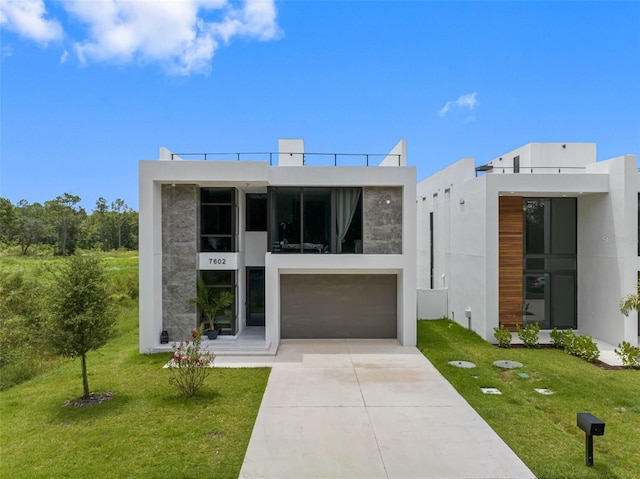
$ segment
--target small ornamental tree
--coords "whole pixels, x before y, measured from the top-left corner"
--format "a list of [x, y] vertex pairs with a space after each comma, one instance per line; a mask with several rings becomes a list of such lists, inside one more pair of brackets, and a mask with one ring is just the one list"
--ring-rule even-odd
[[87, 373], [86, 356], [89, 351], [101, 347], [112, 337], [117, 317], [110, 311], [110, 298], [104, 274], [104, 270], [99, 260], [95, 257], [74, 255], [69, 258], [55, 276], [55, 283], [51, 300], [51, 324], [52, 344], [59, 353], [67, 357], [81, 359], [83, 387], [83, 399], [90, 399], [90, 394]]

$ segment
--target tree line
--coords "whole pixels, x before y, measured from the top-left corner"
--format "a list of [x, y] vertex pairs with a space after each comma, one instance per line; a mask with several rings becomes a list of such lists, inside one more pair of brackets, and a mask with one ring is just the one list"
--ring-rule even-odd
[[0, 245], [5, 248], [18, 247], [20, 254], [25, 255], [41, 253], [51, 251], [58, 255], [72, 255], [77, 248], [109, 250], [125, 248], [131, 250], [138, 250], [138, 212], [129, 207], [121, 198], [110, 203], [103, 197], [98, 198], [91, 213], [87, 213], [84, 208], [80, 206], [81, 198], [68, 192], [54, 199], [40, 203], [30, 203], [26, 200], [20, 200], [14, 205], [10, 200], [0, 197]]

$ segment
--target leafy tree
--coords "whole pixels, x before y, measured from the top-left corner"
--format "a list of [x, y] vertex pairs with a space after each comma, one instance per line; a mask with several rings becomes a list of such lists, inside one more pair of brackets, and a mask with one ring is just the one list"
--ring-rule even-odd
[[14, 206], [9, 199], [0, 198], [0, 242], [9, 245], [13, 243], [20, 245], [21, 254], [26, 255], [44, 243], [53, 245], [57, 253], [62, 255], [73, 254], [76, 247], [91, 249], [99, 245], [104, 250], [123, 248], [134, 250], [138, 249], [138, 213], [126, 205], [123, 199], [117, 199], [110, 203], [103, 197], [98, 198], [95, 208], [89, 216], [79, 204], [80, 197], [67, 193], [47, 201], [43, 205], [22, 200]]
[[75, 238], [79, 224], [86, 214], [84, 210], [79, 205], [81, 198], [78, 196], [66, 193], [46, 202], [45, 205], [49, 213], [49, 217], [58, 235], [58, 252], [62, 255], [66, 255], [73, 252], [75, 248]]
[[15, 233], [17, 217], [16, 213], [16, 209], [9, 199], [0, 197], [0, 240], [8, 243], [13, 240]]
[[94, 350], [104, 345], [113, 334], [116, 318], [110, 307], [110, 300], [103, 267], [98, 259], [91, 256], [81, 256], [75, 255], [70, 257], [62, 267], [60, 273], [56, 274], [54, 292], [51, 299], [52, 317], [51, 322], [52, 330], [52, 344], [60, 354], [71, 358], [80, 357], [83, 383], [83, 399], [89, 399], [90, 393], [87, 374], [86, 355], [90, 350]]
[[44, 207], [38, 203], [29, 204], [26, 200], [20, 200], [17, 206], [19, 211], [16, 222], [16, 235], [20, 245], [22, 255], [26, 255], [30, 246], [39, 244], [45, 237], [47, 233], [47, 224], [45, 218], [46, 215]]
[[632, 310], [640, 311], [640, 279], [637, 286], [638, 290], [635, 294], [631, 293], [622, 298], [620, 302], [620, 310], [623, 315], [628, 316]]
[[107, 200], [101, 196], [96, 202], [96, 206], [93, 211], [94, 223], [97, 225], [99, 233], [99, 239], [102, 250], [104, 251], [108, 250], [110, 245], [107, 239], [108, 227], [108, 207]]
[[116, 249], [122, 248], [122, 230], [127, 218], [127, 214], [129, 213], [130, 209], [123, 200], [118, 198], [111, 204], [112, 216], [116, 232], [117, 241], [117, 245]]

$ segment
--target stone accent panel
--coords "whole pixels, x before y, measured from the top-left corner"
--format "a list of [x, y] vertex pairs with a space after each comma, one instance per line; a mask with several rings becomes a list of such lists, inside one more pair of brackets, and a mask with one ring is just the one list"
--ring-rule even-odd
[[199, 188], [195, 185], [162, 185], [162, 309], [163, 329], [167, 330], [171, 342], [190, 337], [191, 330], [197, 326], [196, 307], [188, 301], [196, 295], [198, 247], [199, 201]]
[[402, 187], [364, 187], [363, 192], [363, 254], [402, 254], [402, 228], [403, 192]]

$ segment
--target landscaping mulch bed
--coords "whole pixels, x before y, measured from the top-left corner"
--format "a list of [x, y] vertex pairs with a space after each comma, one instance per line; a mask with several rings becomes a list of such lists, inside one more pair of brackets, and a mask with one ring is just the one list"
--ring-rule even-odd
[[[598, 367], [604, 370], [623, 370], [628, 368], [626, 366], [610, 365], [598, 360], [593, 364]], [[506, 350], [509, 349], [521, 349], [525, 348], [524, 344], [511, 344], [509, 348], [501, 348]], [[539, 344], [537, 349], [554, 349], [553, 344]], [[500, 347], [496, 344], [493, 345], [497, 348]]]
[[82, 397], [69, 400], [64, 403], [64, 407], [83, 407], [97, 405], [107, 401], [114, 397], [116, 393], [110, 392], [106, 392], [102, 393], [90, 393], [89, 398], [82, 398]]
[[594, 364], [598, 367], [605, 370], [623, 370], [628, 368], [626, 366], [614, 365], [610, 365], [601, 361], [597, 360]]

